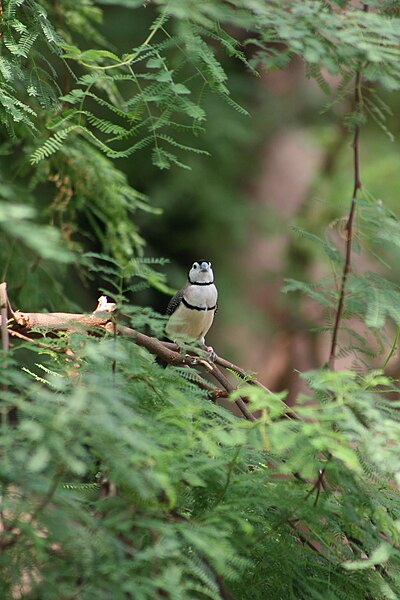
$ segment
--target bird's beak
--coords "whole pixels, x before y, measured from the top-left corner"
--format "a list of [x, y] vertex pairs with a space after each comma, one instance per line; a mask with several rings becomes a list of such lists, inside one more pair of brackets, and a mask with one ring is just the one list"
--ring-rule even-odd
[[207, 272], [209, 268], [209, 267], [208, 263], [204, 262], [202, 263], [201, 264], [201, 271], [203, 272]]

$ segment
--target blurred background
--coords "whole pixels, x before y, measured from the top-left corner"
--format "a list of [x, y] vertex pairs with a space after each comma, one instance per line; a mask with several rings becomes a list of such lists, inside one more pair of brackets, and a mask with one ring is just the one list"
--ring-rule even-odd
[[[163, 172], [152, 166], [149, 154], [144, 150], [128, 160], [120, 162], [132, 186], [148, 196], [152, 205], [162, 208], [162, 216], [141, 214], [138, 226], [147, 244], [145, 255], [168, 258], [171, 262], [166, 267], [169, 285], [180, 288], [193, 260], [204, 257], [212, 261], [219, 292], [219, 310], [207, 340], [218, 353], [259, 374], [259, 379], [273, 390], [290, 389], [289, 403], [302, 386], [296, 372], [321, 366], [329, 356], [330, 332], [311, 331], [318, 325], [323, 326], [331, 316], [317, 303], [300, 295], [281, 293], [286, 277], [315, 283], [332, 274], [332, 266], [320, 248], [295, 232], [296, 226], [312, 232], [344, 249], [343, 220], [347, 215], [353, 187], [352, 136], [343, 125], [344, 116], [352, 109], [347, 101], [334, 104], [314, 80], [308, 79], [302, 61], [295, 59], [283, 70], [254, 77], [236, 60], [230, 60], [219, 51], [218, 56], [227, 72], [233, 98], [251, 114], [246, 116], [227, 106], [218, 96], [210, 94], [207, 99], [208, 118], [204, 132], [197, 133], [196, 145], [210, 153], [210, 157], [193, 155], [185, 156], [191, 171], [175, 167]], [[361, 174], [364, 190], [394, 209], [398, 206], [397, 193], [400, 184], [398, 140], [394, 141], [372, 121], [361, 129]], [[105, 7], [105, 31], [119, 52], [129, 50], [152, 20], [149, 14], [147, 23], [133, 21], [131, 11], [121, 8]], [[153, 290], [142, 295], [140, 300], [160, 311], [165, 309], [169, 297]], [[355, 264], [363, 268], [372, 267], [360, 240], [355, 241]], [[393, 114], [387, 128], [396, 136], [398, 129], [398, 109], [391, 94]], [[341, 361], [343, 367], [354, 358], [346, 356]], [[330, 79], [333, 92], [340, 80]], [[251, 59], [251, 47], [246, 56]]]
[[[192, 261], [203, 257], [212, 261], [219, 294], [219, 311], [206, 341], [221, 355], [249, 370], [258, 372], [260, 380], [272, 390], [290, 389], [289, 404], [302, 387], [296, 372], [319, 367], [328, 359], [330, 334], [322, 329], [334, 316], [319, 304], [299, 293], [283, 294], [282, 289], [286, 278], [318, 283], [327, 276], [335, 286], [340, 278], [319, 246], [295, 230], [302, 228], [323, 238], [343, 252], [345, 239], [343, 230], [353, 188], [352, 137], [343, 124], [351, 108], [349, 101], [331, 102], [335, 94], [327, 95], [307, 74], [301, 59], [293, 59], [285, 69], [255, 77], [239, 60], [228, 58], [216, 44], [215, 50], [227, 73], [233, 98], [249, 115], [230, 106], [217, 95], [208, 92], [204, 99], [207, 115], [204, 129], [180, 134], [181, 144], [188, 143], [208, 152], [209, 156], [193, 154], [178, 150], [190, 170], [173, 165], [167, 170], [161, 170], [151, 163], [151, 149], [144, 148], [129, 158], [116, 161], [116, 166], [124, 171], [131, 187], [148, 197], [150, 206], [161, 209], [162, 213], [136, 212], [131, 223], [145, 241], [144, 256], [168, 258], [170, 263], [157, 269], [165, 270], [169, 287], [176, 289], [182, 286]], [[360, 143], [362, 184], [366, 193], [396, 211], [400, 184], [398, 131], [399, 115], [396, 93], [387, 98], [393, 112], [387, 127], [395, 136], [394, 141], [372, 121], [362, 126]], [[128, 52], [141, 41], [157, 14], [152, 9], [134, 10], [104, 4], [104, 20], [100, 30], [118, 55]], [[98, 293], [94, 283], [77, 278], [73, 272], [68, 273], [68, 287], [78, 306], [89, 311], [96, 305]], [[164, 312], [170, 296], [155, 289], [148, 289], [133, 296], [131, 302]], [[354, 269], [387, 269], [380, 262], [373, 266], [362, 239], [356, 231]], [[20, 308], [27, 310], [26, 299], [18, 297], [18, 289], [13, 293]], [[54, 190], [46, 188], [42, 201], [54, 201]], [[343, 357], [341, 366], [349, 364], [354, 358], [350, 353]], [[100, 251], [97, 246], [86, 239], [86, 249]], [[340, 80], [330, 78], [333, 93]], [[253, 47], [247, 46], [246, 57], [252, 59]], [[42, 297], [36, 298], [37, 308], [44, 306]], [[49, 305], [49, 310], [63, 310], [60, 302], [57, 307]], [[392, 279], [399, 279], [398, 273], [391, 273]], [[394, 332], [388, 331], [389, 344]]]

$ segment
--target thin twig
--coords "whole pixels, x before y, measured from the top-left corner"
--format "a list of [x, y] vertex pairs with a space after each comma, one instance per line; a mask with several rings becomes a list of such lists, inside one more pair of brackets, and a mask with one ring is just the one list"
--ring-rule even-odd
[[287, 522], [291, 528], [295, 530], [297, 535], [301, 541], [314, 551], [325, 558], [327, 558], [325, 551], [322, 547], [320, 543], [308, 538], [306, 534], [310, 532], [307, 527], [296, 519], [289, 519]]
[[[336, 357], [338, 336], [344, 305], [346, 289], [346, 285], [351, 266], [351, 257], [353, 234], [353, 224], [356, 206], [357, 193], [362, 187], [360, 176], [359, 153], [359, 143], [360, 127], [357, 122], [354, 130], [353, 141], [353, 159], [354, 181], [353, 192], [349, 214], [345, 228], [346, 234], [346, 241], [345, 262], [342, 275], [339, 298], [333, 330], [328, 364], [330, 369], [334, 370]], [[359, 112], [362, 100], [361, 90], [362, 74], [360, 69], [356, 72], [354, 95], [354, 110]], [[368, 5], [363, 3], [363, 11], [368, 13]]]
[[64, 470], [60, 468], [55, 474], [48, 490], [30, 516], [29, 522], [33, 522], [47, 505], [49, 504], [53, 497], [61, 480]]
[[199, 388], [204, 390], [208, 392], [209, 397], [214, 401], [220, 398], [226, 398], [230, 396], [228, 391], [214, 386], [210, 384], [206, 381], [199, 375], [192, 372], [192, 379]]
[[217, 365], [221, 366], [226, 369], [232, 371], [236, 374], [247, 383], [251, 385], [255, 385], [268, 392], [271, 392], [265, 386], [255, 379], [250, 376], [248, 372], [240, 367], [229, 361], [219, 356], [216, 356], [214, 361]]
[[[5, 354], [8, 352], [9, 348], [8, 315], [8, 308], [7, 287], [5, 282], [0, 284], [0, 298], [1, 330], [2, 348]], [[2, 531], [7, 532], [8, 530], [8, 526], [5, 518], [3, 509], [1, 507], [0, 512], [0, 527]], [[3, 494], [7, 488], [5, 483], [1, 488], [0, 504], [3, 505], [2, 499]], [[7, 361], [4, 359], [2, 366], [4, 370], [7, 368]], [[2, 16], [2, 5], [0, 2], [0, 20]], [[2, 390], [6, 389], [6, 383], [0, 385]]]
[[232, 459], [229, 464], [226, 481], [217, 501], [216, 500], [216, 505], [220, 503], [224, 500], [225, 496], [231, 481], [233, 470], [240, 453], [242, 449], [242, 446], [238, 446], [236, 450]]
[[[199, 362], [205, 366], [205, 367], [222, 386], [227, 392], [231, 393], [236, 389], [229, 381], [216, 365], [202, 359]], [[249, 411], [243, 398], [240, 397], [235, 400], [235, 402], [239, 409], [246, 418], [250, 421], [256, 421], [256, 417]]]
[[64, 348], [59, 348], [50, 346], [46, 344], [41, 343], [36, 340], [11, 329], [8, 329], [9, 334], [13, 337], [17, 337], [17, 338], [27, 342], [33, 343], [36, 346], [44, 349], [53, 351], [57, 353], [63, 353], [64, 355], [68, 351]]
[[[255, 386], [261, 389], [270, 394], [273, 394], [273, 392], [256, 379], [251, 376], [248, 371], [229, 361], [217, 355], [216, 354], [214, 361], [215, 364], [221, 366], [229, 371], [233, 372], [237, 375], [249, 385]], [[290, 414], [286, 411], [282, 416], [285, 418], [291, 420], [302, 420], [302, 418], [296, 413], [292, 407], [288, 407], [288, 412], [290, 409]]]
[[[346, 243], [345, 262], [342, 275], [339, 298], [335, 319], [332, 337], [329, 359], [328, 364], [330, 369], [334, 370], [336, 357], [338, 334], [341, 320], [343, 312], [347, 280], [351, 265], [351, 257], [353, 233], [353, 226], [356, 204], [357, 192], [362, 187], [360, 179], [359, 164], [359, 125], [357, 124], [354, 131], [353, 144], [354, 172], [354, 186], [349, 215], [345, 228], [346, 236]], [[360, 91], [361, 73], [357, 71], [355, 86], [355, 106], [358, 107], [360, 102]]]
[[305, 498], [306, 501], [314, 491], [317, 490], [316, 499], [315, 497], [314, 506], [318, 505], [319, 495], [320, 497], [321, 488], [325, 488], [324, 478], [327, 467], [333, 455], [329, 452], [326, 463], [323, 468], [319, 470], [319, 475], [312, 487], [308, 492]]
[[[5, 373], [8, 367], [7, 354], [10, 348], [9, 340], [8, 321], [8, 309], [7, 286], [6, 282], [0, 283], [0, 317], [1, 321], [0, 325], [1, 333], [1, 346], [4, 353], [4, 358], [1, 364], [1, 367], [4, 373]], [[7, 384], [5, 381], [0, 384], [0, 389], [4, 392], [7, 388]], [[3, 420], [4, 416], [3, 410], [0, 418]]]
[[[195, 366], [200, 364], [207, 369], [222, 386], [229, 393], [235, 390], [235, 388], [218, 368], [215, 364], [195, 356], [183, 355], [176, 350], [170, 348], [177, 348], [176, 344], [166, 343], [136, 331], [134, 329], [123, 326], [119, 326], [118, 331], [123, 334], [133, 337], [137, 344], [144, 347], [152, 353], [157, 355], [163, 360], [170, 364], [177, 365], [185, 365]], [[235, 402], [239, 409], [246, 418], [251, 421], [257, 420], [248, 409], [244, 400], [239, 397]]]
[[[332, 335], [328, 365], [331, 370], [335, 370], [335, 363], [337, 351], [338, 336], [343, 313], [345, 300], [347, 279], [351, 268], [351, 259], [353, 235], [353, 225], [356, 208], [356, 203], [358, 191], [362, 189], [360, 174], [359, 148], [360, 127], [358, 121], [354, 130], [352, 149], [353, 147], [353, 166], [354, 180], [353, 191], [349, 213], [345, 228], [346, 236], [345, 261], [341, 280], [339, 298], [337, 307]], [[320, 470], [318, 477], [313, 486], [306, 495], [306, 500], [316, 489], [317, 491], [314, 506], [318, 503], [321, 489], [324, 485], [325, 472], [329, 462], [332, 458], [332, 454], [328, 452], [327, 461], [323, 469]], [[360, 112], [362, 105], [362, 99], [361, 88], [362, 78], [361, 67], [360, 65], [355, 77], [354, 96], [354, 112]], [[368, 12], [368, 4], [363, 3], [363, 11]]]
[[9, 350], [9, 334], [7, 325], [8, 319], [8, 311], [7, 290], [7, 286], [5, 282], [0, 284], [0, 302], [1, 324], [1, 332], [2, 348], [5, 353]]

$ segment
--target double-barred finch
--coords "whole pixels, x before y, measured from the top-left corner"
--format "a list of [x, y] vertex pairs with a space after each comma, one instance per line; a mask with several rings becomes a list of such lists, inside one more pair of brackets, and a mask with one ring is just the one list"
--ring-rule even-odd
[[166, 311], [170, 316], [166, 328], [166, 332], [169, 338], [175, 341], [179, 341], [179, 337], [190, 337], [199, 340], [202, 345], [205, 345], [205, 336], [211, 327], [217, 307], [218, 292], [214, 282], [214, 276], [210, 261], [204, 260], [194, 261], [188, 275], [188, 281], [184, 286], [170, 301]]

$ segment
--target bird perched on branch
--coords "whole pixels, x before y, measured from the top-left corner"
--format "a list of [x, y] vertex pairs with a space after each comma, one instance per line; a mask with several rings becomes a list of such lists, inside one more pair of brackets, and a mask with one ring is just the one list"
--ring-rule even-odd
[[166, 332], [169, 338], [179, 342], [179, 337], [190, 337], [198, 340], [205, 347], [210, 354], [214, 355], [212, 348], [205, 346], [205, 336], [211, 327], [217, 307], [218, 292], [214, 282], [214, 277], [210, 260], [198, 260], [193, 263], [188, 275], [188, 280], [181, 290], [176, 293], [169, 303], [166, 311], [170, 316], [166, 326]]

